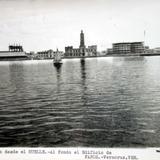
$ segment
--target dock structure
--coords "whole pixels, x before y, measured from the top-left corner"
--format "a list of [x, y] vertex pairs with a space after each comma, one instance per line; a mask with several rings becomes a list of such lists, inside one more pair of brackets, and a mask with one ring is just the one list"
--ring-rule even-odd
[[0, 61], [7, 60], [25, 60], [29, 59], [25, 52], [24, 51], [22, 46], [20, 45], [9, 45], [8, 48], [10, 50], [6, 51], [0, 51]]

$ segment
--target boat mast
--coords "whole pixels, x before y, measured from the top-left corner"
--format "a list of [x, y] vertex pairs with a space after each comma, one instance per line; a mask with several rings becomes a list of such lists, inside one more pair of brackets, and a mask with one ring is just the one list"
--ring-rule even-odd
[[144, 54], [145, 52], [145, 41], [146, 31], [144, 29]]

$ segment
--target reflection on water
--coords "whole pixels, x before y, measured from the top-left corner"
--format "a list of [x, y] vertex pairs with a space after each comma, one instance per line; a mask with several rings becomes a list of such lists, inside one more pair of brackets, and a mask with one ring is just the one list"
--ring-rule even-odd
[[64, 59], [62, 67], [55, 67], [52, 61], [33, 61], [11, 62], [1, 62], [0, 65], [0, 125], [0, 146], [64, 146], [118, 147], [160, 147], [160, 129], [159, 125], [160, 121], [160, 76], [159, 72], [160, 64], [160, 57], [114, 57], [107, 57], [105, 58], [75, 59]]

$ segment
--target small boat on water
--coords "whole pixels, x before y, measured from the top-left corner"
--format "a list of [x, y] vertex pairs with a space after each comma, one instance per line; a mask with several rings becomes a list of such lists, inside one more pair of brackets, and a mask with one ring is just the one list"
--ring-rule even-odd
[[54, 64], [54, 66], [60, 67], [62, 64], [62, 57], [61, 52], [58, 51], [58, 48], [57, 51], [55, 53], [53, 62]]

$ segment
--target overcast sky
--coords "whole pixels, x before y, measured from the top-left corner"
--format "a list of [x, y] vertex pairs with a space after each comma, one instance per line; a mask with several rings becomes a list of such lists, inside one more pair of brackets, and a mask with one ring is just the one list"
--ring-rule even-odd
[[111, 47], [112, 43], [118, 42], [135, 41], [144, 41], [144, 30], [146, 31], [145, 42], [151, 48], [160, 47], [160, 18], [159, 20], [160, 12], [160, 0], [0, 0], [0, 50], [8, 50], [8, 44], [15, 43], [21, 43], [26, 51], [36, 51], [50, 49], [54, 49], [58, 48], [63, 51], [65, 46], [72, 45], [75, 47], [79, 47], [79, 38], [80, 30], [83, 29], [85, 36], [85, 40], [86, 46], [97, 44], [98, 46], [98, 50], [104, 50], [107, 48]]

